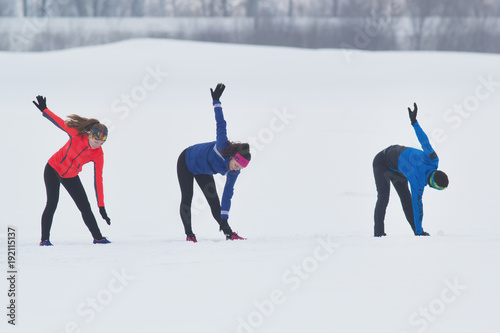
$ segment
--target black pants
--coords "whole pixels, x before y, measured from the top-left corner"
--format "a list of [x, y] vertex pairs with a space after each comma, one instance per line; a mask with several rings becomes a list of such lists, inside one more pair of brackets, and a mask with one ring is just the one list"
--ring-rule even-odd
[[384, 221], [386, 213], [386, 209], [389, 201], [390, 191], [390, 185], [391, 181], [399, 196], [405, 216], [414, 232], [415, 230], [411, 193], [408, 186], [408, 180], [401, 174], [390, 169], [385, 157], [384, 152], [380, 152], [374, 159], [373, 164], [373, 169], [377, 191], [377, 199], [374, 216], [375, 223], [374, 230], [375, 235], [380, 235], [384, 234]]
[[189, 171], [186, 162], [186, 150], [184, 150], [178, 158], [177, 169], [178, 178], [181, 191], [181, 198], [180, 211], [181, 219], [183, 223], [186, 235], [191, 235], [193, 234], [191, 222], [191, 209], [193, 194], [194, 178], [202, 190], [202, 191], [210, 207], [212, 215], [219, 224], [224, 233], [230, 232], [230, 229], [227, 223], [222, 223], [220, 215], [221, 215], [221, 207], [213, 175], [207, 174], [203, 174], [195, 175]]
[[42, 233], [41, 240], [43, 241], [49, 239], [54, 214], [58, 203], [60, 191], [60, 183], [64, 186], [74, 201], [81, 213], [84, 221], [86, 225], [95, 239], [103, 239], [95, 218], [92, 212], [91, 207], [84, 188], [79, 177], [78, 176], [71, 178], [62, 178], [57, 173], [49, 164], [47, 164], [44, 171], [44, 180], [46, 188], [47, 197], [47, 201], [45, 209], [42, 215], [42, 220], [41, 225]]

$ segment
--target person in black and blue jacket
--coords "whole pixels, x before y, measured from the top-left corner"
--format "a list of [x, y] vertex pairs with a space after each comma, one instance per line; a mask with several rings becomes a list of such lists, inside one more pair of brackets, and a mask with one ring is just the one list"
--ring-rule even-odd
[[373, 171], [378, 195], [374, 215], [375, 222], [374, 233], [376, 237], [386, 236], [384, 225], [386, 210], [389, 201], [390, 185], [391, 181], [399, 195], [405, 216], [416, 236], [430, 236], [422, 229], [423, 211], [422, 196], [426, 185], [438, 190], [444, 190], [448, 185], [449, 181], [447, 175], [438, 169], [439, 159], [436, 153], [430, 144], [429, 140], [417, 121], [417, 106], [414, 102], [414, 110], [408, 108], [410, 120], [423, 150], [424, 151], [399, 145], [393, 145], [385, 149], [376, 155], [373, 162]]
[[[219, 83], [214, 90], [210, 89], [213, 101], [216, 124], [216, 141], [197, 144], [189, 147], [180, 154], [177, 165], [177, 171], [181, 192], [180, 214], [188, 241], [197, 242], [196, 236], [193, 232], [191, 222], [191, 206], [193, 195], [193, 180], [196, 180], [209, 204], [213, 217], [217, 221], [227, 240], [245, 239], [234, 233], [228, 223], [229, 213], [234, 186], [241, 170], [247, 166], [251, 158], [249, 143], [235, 143], [228, 140], [225, 121], [223, 115], [220, 98], [225, 88], [225, 84]], [[226, 176], [226, 182], [222, 197], [222, 205], [219, 200], [213, 175], [218, 173]]]

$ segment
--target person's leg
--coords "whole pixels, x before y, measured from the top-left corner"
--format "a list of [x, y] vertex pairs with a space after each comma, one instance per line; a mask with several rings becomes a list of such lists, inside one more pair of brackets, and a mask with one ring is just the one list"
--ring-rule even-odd
[[385, 235], [384, 222], [390, 194], [390, 180], [388, 176], [388, 168], [384, 161], [383, 154], [379, 152], [374, 159], [373, 164], [373, 169], [375, 181], [377, 192], [377, 200], [375, 208], [374, 217], [375, 224], [374, 227], [374, 235], [376, 236]]
[[87, 196], [84, 188], [79, 177], [78, 176], [71, 178], [62, 178], [61, 182], [68, 192], [74, 201], [81, 213], [83, 219], [85, 223], [92, 235], [95, 240], [100, 240], [103, 238], [98, 226], [96, 219], [93, 213]]
[[47, 199], [46, 205], [42, 215], [41, 222], [41, 241], [48, 240], [50, 236], [50, 232], [54, 214], [58, 204], [60, 189], [60, 182], [56, 171], [47, 163], [44, 172], [44, 181], [46, 189]]
[[193, 195], [193, 182], [194, 176], [189, 170], [186, 163], [185, 157], [186, 151], [184, 150], [180, 155], [178, 159], [177, 166], [177, 172], [181, 193], [180, 214], [182, 222], [183, 223], [186, 235], [189, 236], [193, 235], [192, 227], [191, 222], [191, 207]]
[[195, 178], [197, 183], [200, 187], [210, 207], [212, 215], [219, 224], [221, 230], [226, 234], [232, 234], [232, 231], [226, 220], [224, 221], [221, 220], [221, 206], [219, 197], [217, 193], [216, 187], [213, 175], [196, 175]]
[[411, 193], [408, 186], [408, 182], [406, 178], [401, 177], [399, 178], [394, 178], [391, 180], [400, 198], [403, 209], [405, 216], [414, 233], [415, 231], [414, 216], [413, 211], [412, 198]]

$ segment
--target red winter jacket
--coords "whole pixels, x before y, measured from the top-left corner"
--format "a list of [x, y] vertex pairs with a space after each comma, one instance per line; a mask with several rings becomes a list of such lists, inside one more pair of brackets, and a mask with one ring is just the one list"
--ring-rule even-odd
[[77, 176], [82, 169], [83, 165], [91, 161], [94, 162], [95, 177], [94, 177], [97, 199], [99, 207], [104, 207], [103, 184], [103, 165], [104, 161], [102, 148], [92, 149], [89, 144], [87, 135], [80, 135], [76, 129], [68, 127], [63, 120], [48, 109], [44, 109], [43, 115], [58, 127], [67, 133], [70, 137], [69, 141], [49, 159], [48, 164], [63, 178], [72, 178]]

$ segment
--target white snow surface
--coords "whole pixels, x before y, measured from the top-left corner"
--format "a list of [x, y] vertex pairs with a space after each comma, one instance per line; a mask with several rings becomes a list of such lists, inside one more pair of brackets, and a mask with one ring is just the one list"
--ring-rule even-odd
[[[347, 52], [340, 50], [314, 50], [145, 39], [99, 46], [44, 53], [0, 53], [2, 145], [1, 224], [1, 332], [274, 332], [406, 333], [419, 332], [498, 332], [497, 314], [500, 307], [500, 229], [499, 218], [498, 125], [500, 121], [500, 55], [418, 52]], [[75, 205], [63, 187], [51, 234], [52, 247], [39, 247], [40, 219], [46, 200], [42, 172], [49, 157], [67, 142], [67, 135], [43, 117], [32, 103], [38, 93], [47, 97], [48, 107], [62, 118], [72, 113], [100, 119], [110, 126], [110, 134], [105, 146], [104, 186], [106, 207], [113, 224], [109, 227], [98, 214], [93, 184], [93, 166], [88, 164], [80, 175], [103, 233], [113, 244], [95, 245]], [[236, 183], [229, 224], [247, 241], [225, 241], [196, 184], [193, 205], [193, 227], [199, 243], [187, 243], [178, 211], [180, 194], [176, 173], [176, 161], [181, 151], [192, 144], [215, 140], [215, 122], [209, 89], [222, 81], [227, 87], [221, 99], [231, 141], [252, 142], [253, 158]], [[371, 163], [376, 153], [394, 143], [420, 148], [406, 111], [415, 101], [419, 106], [418, 118], [440, 158], [440, 168], [449, 174], [450, 186], [445, 192], [425, 188], [423, 229], [432, 237], [414, 237], [393, 188], [386, 218], [386, 238], [373, 238], [373, 213], [376, 197]], [[16, 228], [16, 326], [9, 324], [8, 309], [7, 225]], [[225, 178], [216, 176], [220, 192]]]

